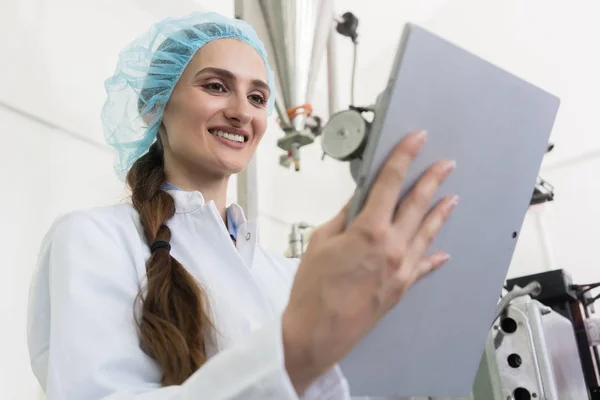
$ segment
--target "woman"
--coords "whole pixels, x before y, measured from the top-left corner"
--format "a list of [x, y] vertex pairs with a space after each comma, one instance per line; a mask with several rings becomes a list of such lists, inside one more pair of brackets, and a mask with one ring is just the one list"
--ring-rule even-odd
[[427, 214], [434, 193], [453, 168], [452, 162], [437, 163], [421, 180], [406, 201], [394, 212], [405, 172], [425, 140], [425, 132], [413, 133], [395, 150], [380, 175], [363, 211], [347, 230], [343, 230], [346, 208], [315, 232], [300, 266], [256, 244], [256, 222], [246, 220], [239, 206], [225, 207], [228, 178], [246, 167], [264, 133], [275, 98], [274, 81], [262, 43], [247, 24], [211, 13], [196, 13], [184, 18], [164, 20], [122, 52], [115, 74], [105, 82], [108, 96], [102, 115], [108, 142], [119, 150], [117, 173], [126, 173], [133, 203], [75, 212], [58, 219], [45, 237], [31, 290], [28, 339], [33, 369], [48, 399], [251, 399], [348, 399], [348, 386], [336, 363], [364, 336], [413, 283], [449, 258], [443, 252], [424, 257], [424, 253], [457, 201], [449, 197]]

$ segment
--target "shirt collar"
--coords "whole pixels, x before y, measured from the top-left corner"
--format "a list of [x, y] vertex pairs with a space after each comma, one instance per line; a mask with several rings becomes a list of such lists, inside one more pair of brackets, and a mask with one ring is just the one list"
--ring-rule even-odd
[[[166, 182], [162, 187], [163, 190], [168, 191], [172, 191], [175, 202], [176, 208], [178, 212], [190, 212], [200, 207], [205, 204], [204, 198], [199, 191], [187, 192], [168, 182]], [[246, 218], [242, 208], [238, 204], [232, 203], [226, 210], [227, 229], [231, 238], [237, 241], [237, 237], [239, 226], [246, 222]]]

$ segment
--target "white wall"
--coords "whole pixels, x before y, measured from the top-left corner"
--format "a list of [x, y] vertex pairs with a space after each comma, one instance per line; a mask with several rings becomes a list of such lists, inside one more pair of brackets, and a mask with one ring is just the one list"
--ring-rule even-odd
[[[233, 16], [233, 1], [87, 0], [7, 0], [0, 7], [0, 35], [14, 40], [0, 40], [0, 54], [6, 55], [0, 67], [0, 125], [4, 151], [0, 176], [6, 188], [0, 202], [5, 274], [0, 283], [0, 307], [4, 328], [0, 336], [0, 399], [35, 399], [39, 391], [30, 371], [25, 343], [25, 310], [28, 285], [42, 235], [56, 215], [77, 208], [113, 203], [123, 198], [123, 186], [112, 174], [112, 154], [103, 144], [99, 113], [104, 97], [102, 82], [112, 72], [118, 50], [155, 20], [170, 14], [179, 14], [201, 7]], [[596, 170], [600, 170], [600, 136], [596, 135], [600, 124], [597, 117], [600, 61], [595, 54], [600, 30], [593, 17], [598, 14], [593, 1], [520, 0], [404, 0], [396, 3], [385, 0], [337, 0], [336, 7], [339, 12], [350, 10], [360, 16], [360, 43], [356, 97], [370, 104], [381, 89], [387, 77], [403, 21], [410, 19], [560, 96], [563, 101], [553, 137], [557, 149], [549, 155], [541, 174], [556, 187], [557, 201], [537, 209], [546, 227], [550, 253], [545, 250], [535, 210], [526, 219], [511, 268], [512, 276], [542, 270], [549, 266], [571, 270], [577, 282], [600, 281], [600, 270], [595, 252], [600, 240], [600, 212], [595, 202], [600, 196]], [[319, 143], [302, 149], [302, 173], [286, 170], [278, 165], [279, 150], [275, 146], [279, 131], [271, 125], [258, 154], [261, 238], [265, 245], [284, 252], [291, 222], [305, 221], [318, 225], [336, 213], [353, 192], [348, 166], [329, 159], [322, 161]], [[348, 102], [352, 47], [345, 39], [339, 38], [341, 101]], [[325, 75], [321, 75], [315, 101], [316, 111], [326, 111]], [[579, 154], [590, 155], [577, 161]]]
[[105, 149], [85, 142], [64, 133], [35, 122], [5, 108], [0, 108], [0, 118], [3, 134], [4, 151], [0, 178], [4, 187], [1, 203], [0, 224], [3, 228], [0, 233], [3, 253], [3, 277], [0, 281], [0, 314], [3, 320], [0, 338], [0, 353], [2, 357], [0, 364], [0, 399], [34, 399], [38, 394], [38, 386], [31, 373], [26, 345], [26, 307], [30, 276], [36, 262], [37, 254], [42, 237], [56, 216], [76, 208], [108, 204], [122, 200], [123, 193], [120, 184], [113, 178], [110, 168], [101, 168], [102, 164], [110, 166], [112, 155]]
[[[111, 204], [125, 200], [124, 186], [115, 176], [112, 169], [113, 153], [104, 143], [99, 116], [104, 99], [103, 82], [113, 71], [119, 49], [148, 27], [153, 21], [171, 14], [177, 15], [201, 8], [201, 4], [192, 0], [172, 2], [151, 1], [84, 0], [7, 0], [0, 7], [0, 52], [3, 56], [0, 68], [0, 134], [3, 150], [1, 160], [0, 176], [4, 189], [0, 201], [0, 238], [3, 254], [3, 276], [0, 280], [0, 312], [3, 328], [0, 334], [0, 399], [40, 399], [40, 389], [31, 372], [26, 344], [26, 310], [29, 282], [34, 268], [41, 239], [57, 215], [76, 209]], [[233, 16], [233, 1], [211, 2], [212, 10]], [[235, 199], [235, 179], [228, 198]]]

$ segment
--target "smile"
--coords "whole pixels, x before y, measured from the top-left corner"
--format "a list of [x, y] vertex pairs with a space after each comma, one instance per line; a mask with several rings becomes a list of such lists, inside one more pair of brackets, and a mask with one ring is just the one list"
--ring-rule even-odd
[[208, 130], [211, 135], [223, 138], [233, 142], [242, 143], [246, 142], [248, 139], [248, 137], [241, 134], [226, 132], [222, 130], [216, 129], [208, 129]]

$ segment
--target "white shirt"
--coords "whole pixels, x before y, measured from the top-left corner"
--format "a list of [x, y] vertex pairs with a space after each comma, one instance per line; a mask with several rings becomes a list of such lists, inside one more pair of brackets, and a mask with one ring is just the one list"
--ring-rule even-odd
[[[246, 220], [240, 207], [234, 204], [229, 209], [238, 227], [237, 244], [233, 242], [213, 202], [206, 203], [200, 192], [168, 191], [175, 198], [176, 214], [168, 223], [172, 231], [171, 254], [205, 287], [218, 334], [214, 345], [208, 349], [210, 360], [180, 386], [160, 387], [161, 371], [157, 364], [141, 350], [133, 313], [135, 300], [146, 274], [145, 264], [150, 254], [137, 213], [130, 204], [126, 204], [75, 212], [56, 220], [43, 242], [38, 266], [32, 282], [28, 316], [28, 342], [32, 368], [49, 400], [67, 399], [84, 400], [111, 399], [161, 400], [204, 399], [284, 400], [298, 398], [285, 370], [281, 331], [281, 315], [288, 301], [297, 262], [267, 250], [257, 244], [257, 222]], [[316, 381], [303, 395], [302, 399], [350, 399], [348, 385], [337, 366]]]

